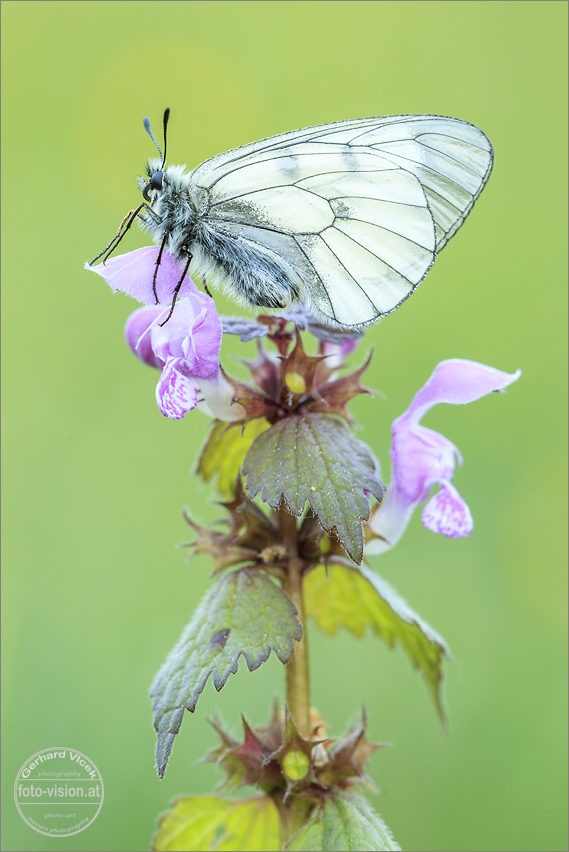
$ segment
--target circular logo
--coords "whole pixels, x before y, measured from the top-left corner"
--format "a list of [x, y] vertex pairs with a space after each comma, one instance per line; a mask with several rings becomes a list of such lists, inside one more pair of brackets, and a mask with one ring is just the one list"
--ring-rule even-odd
[[79, 833], [89, 826], [96, 818], [102, 806], [104, 793], [103, 782], [99, 771], [92, 761], [80, 752], [67, 748], [60, 747], [41, 750], [24, 763], [17, 775], [14, 788], [15, 804], [25, 823], [38, 832], [50, 836], [65, 836]]

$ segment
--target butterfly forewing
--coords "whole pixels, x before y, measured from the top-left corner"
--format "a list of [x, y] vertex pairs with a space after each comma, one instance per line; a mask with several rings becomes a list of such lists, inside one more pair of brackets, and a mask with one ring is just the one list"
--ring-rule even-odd
[[282, 260], [291, 278], [301, 281], [318, 311], [335, 323], [348, 326], [368, 323], [395, 309], [416, 288], [440, 251], [459, 228], [485, 184], [492, 168], [492, 148], [486, 136], [472, 124], [440, 116], [395, 116], [341, 122], [290, 132], [229, 151], [202, 163], [191, 173], [191, 185], [208, 195], [207, 224], [223, 232], [235, 234]]

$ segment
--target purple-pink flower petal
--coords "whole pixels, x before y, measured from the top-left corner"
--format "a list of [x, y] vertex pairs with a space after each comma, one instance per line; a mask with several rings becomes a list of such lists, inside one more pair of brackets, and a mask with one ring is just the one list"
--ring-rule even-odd
[[197, 293], [178, 301], [170, 319], [165, 323], [169, 310], [165, 311], [161, 326], [158, 321], [151, 329], [152, 346], [154, 353], [165, 361], [170, 357], [183, 358], [188, 374], [201, 378], [213, 378], [219, 372], [219, 352], [222, 338], [221, 323], [212, 298], [202, 293]]
[[[152, 246], [138, 249], [123, 255], [119, 255], [95, 266], [85, 264], [85, 268], [98, 274], [107, 282], [113, 291], [122, 291], [144, 304], [151, 305], [157, 304], [153, 288], [153, 280], [159, 248]], [[163, 251], [156, 278], [156, 292], [159, 303], [165, 305], [172, 301], [174, 291], [181, 278], [184, 268], [167, 250]], [[200, 293], [191, 278], [186, 274], [178, 295], [182, 297]]]
[[473, 528], [471, 513], [467, 505], [450, 481], [455, 471], [455, 458], [462, 463], [458, 449], [444, 436], [421, 425], [419, 421], [428, 410], [438, 403], [465, 404], [494, 391], [502, 391], [520, 376], [520, 371], [509, 374], [479, 363], [460, 359], [453, 359], [439, 363], [428, 381], [417, 393], [406, 411], [392, 424], [392, 443], [390, 451], [392, 463], [392, 479], [387, 497], [370, 520], [370, 528], [382, 538], [369, 541], [367, 554], [381, 553], [394, 546], [401, 538], [415, 508], [427, 499], [433, 486], [438, 483], [441, 490], [434, 495], [424, 509], [422, 515], [423, 524], [430, 530], [451, 537], [460, 537], [470, 534]]
[[189, 411], [196, 407], [199, 397], [216, 418], [228, 421], [243, 419], [245, 412], [239, 404], [232, 404], [234, 389], [225, 379], [220, 369], [219, 358], [222, 336], [221, 322], [212, 298], [205, 294], [197, 292], [178, 300], [170, 317], [170, 308], [159, 305], [142, 306], [130, 316], [125, 326], [125, 336], [130, 349], [144, 362], [161, 370], [162, 374], [156, 387], [156, 398], [160, 409], [165, 416], [179, 420]]
[[165, 416], [174, 419], [181, 419], [189, 411], [197, 406], [197, 389], [189, 377], [185, 376], [179, 369], [183, 364], [181, 359], [170, 358], [167, 362], [158, 381], [156, 389], [156, 398], [159, 409]]
[[323, 341], [322, 346], [323, 353], [327, 358], [326, 362], [327, 366], [336, 369], [342, 366], [345, 360], [356, 348], [360, 339], [356, 337], [351, 339], [344, 339], [337, 343], [333, 343], [328, 341]]
[[439, 403], [464, 404], [472, 402], [494, 391], [501, 391], [520, 377], [521, 371], [509, 374], [478, 362], [461, 359], [449, 359], [439, 363], [426, 383], [417, 393], [405, 414], [413, 417], [414, 422], [418, 422], [428, 409]]
[[135, 355], [150, 366], [162, 369], [165, 361], [153, 352], [151, 334], [153, 324], [157, 323], [160, 316], [164, 311], [163, 307], [158, 305], [140, 307], [130, 315], [126, 322], [124, 331], [126, 342]]
[[440, 484], [440, 489], [428, 502], [423, 509], [421, 517], [424, 526], [429, 530], [436, 533], [440, 533], [448, 537], [457, 538], [469, 535], [473, 529], [472, 515], [468, 506], [451, 482], [443, 480]]

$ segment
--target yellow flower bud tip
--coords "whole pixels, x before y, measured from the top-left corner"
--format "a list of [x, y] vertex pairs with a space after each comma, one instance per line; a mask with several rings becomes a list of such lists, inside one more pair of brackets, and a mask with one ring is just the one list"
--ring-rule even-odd
[[288, 387], [293, 393], [297, 394], [301, 394], [306, 392], [306, 382], [304, 378], [301, 374], [294, 372], [288, 372], [285, 377], [286, 383]]
[[291, 781], [298, 781], [304, 778], [308, 774], [310, 766], [310, 761], [307, 755], [303, 752], [295, 750], [291, 750], [285, 756], [282, 764], [285, 773]]
[[325, 554], [329, 552], [332, 548], [332, 543], [328, 535], [324, 534], [320, 542], [320, 548], [321, 552]]
[[310, 734], [309, 739], [323, 739], [326, 734], [328, 726], [319, 712], [315, 707], [310, 707], [309, 714], [309, 724], [311, 733]]
[[264, 563], [279, 562], [286, 558], [287, 552], [285, 547], [277, 544], [266, 548], [259, 553], [259, 557]]

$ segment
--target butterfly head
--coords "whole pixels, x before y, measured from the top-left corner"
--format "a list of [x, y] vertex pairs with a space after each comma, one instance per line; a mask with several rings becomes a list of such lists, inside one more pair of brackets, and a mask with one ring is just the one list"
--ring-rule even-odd
[[152, 199], [152, 194], [156, 191], [161, 192], [163, 188], [164, 178], [164, 172], [163, 165], [165, 164], [156, 158], [150, 159], [146, 167], [146, 175], [139, 178], [139, 182], [143, 197], [149, 204]]

